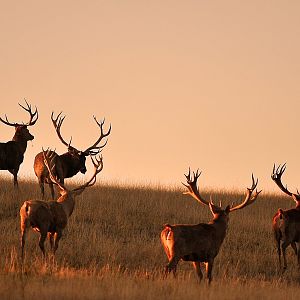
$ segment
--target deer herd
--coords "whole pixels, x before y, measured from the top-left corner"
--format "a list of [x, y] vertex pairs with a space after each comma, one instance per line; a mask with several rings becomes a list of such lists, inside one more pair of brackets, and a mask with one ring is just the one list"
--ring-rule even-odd
[[[34, 171], [37, 176], [42, 195], [40, 200], [28, 200], [24, 202], [20, 209], [21, 247], [21, 260], [23, 265], [24, 257], [24, 250], [27, 230], [31, 228], [40, 234], [39, 245], [44, 258], [46, 256], [44, 243], [48, 236], [53, 256], [56, 251], [63, 232], [75, 207], [75, 197], [81, 194], [85, 189], [94, 185], [97, 175], [103, 170], [103, 159], [100, 153], [107, 143], [107, 138], [111, 131], [111, 124], [108, 130], [104, 131], [104, 120], [100, 122], [94, 117], [96, 123], [100, 130], [99, 136], [93, 144], [82, 151], [77, 149], [63, 138], [61, 134], [61, 127], [65, 118], [60, 112], [56, 117], [52, 111], [51, 120], [57, 135], [62, 144], [67, 147], [67, 153], [59, 154], [47, 148], [36, 155], [34, 162]], [[237, 205], [229, 205], [224, 208], [204, 199], [199, 191], [197, 181], [201, 174], [198, 170], [194, 173], [189, 169], [184, 185], [187, 191], [183, 193], [191, 196], [201, 204], [208, 206], [213, 218], [209, 223], [201, 223], [193, 225], [181, 224], [165, 224], [160, 236], [161, 241], [168, 260], [164, 273], [166, 277], [171, 271], [176, 275], [176, 267], [180, 260], [191, 261], [200, 281], [203, 277], [201, 269], [205, 264], [207, 282], [211, 282], [214, 261], [226, 236], [230, 213], [246, 207], [254, 203], [261, 192], [256, 189], [258, 182], [252, 174], [252, 185], [247, 189], [244, 201]], [[271, 178], [282, 191], [294, 200], [296, 204], [295, 208], [284, 210], [279, 208], [272, 220], [272, 229], [274, 234], [278, 256], [279, 268], [283, 271], [287, 269], [286, 249], [290, 244], [297, 257], [299, 269], [300, 267], [300, 192], [293, 193], [282, 183], [281, 178], [286, 168], [286, 164], [278, 166], [274, 165]], [[9, 121], [7, 116], [4, 118], [0, 117], [0, 121], [6, 125], [15, 127], [15, 133], [11, 141], [0, 143], [0, 170], [8, 170], [13, 176], [14, 187], [18, 189], [18, 171], [23, 161], [28, 141], [33, 140], [34, 136], [30, 133], [27, 127], [35, 124], [39, 118], [37, 107], [33, 110], [30, 104], [25, 100], [26, 106], [19, 104], [29, 115], [29, 121], [25, 123], [13, 123]], [[79, 172], [86, 173], [86, 159], [89, 155], [94, 168], [93, 176], [82, 185], [70, 190], [66, 188], [64, 180], [74, 176]], [[52, 197], [51, 201], [44, 201], [45, 194], [44, 187], [45, 183], [49, 185]], [[54, 184], [57, 188], [58, 197], [55, 201]], [[283, 266], [282, 268], [281, 254], [283, 258]]]

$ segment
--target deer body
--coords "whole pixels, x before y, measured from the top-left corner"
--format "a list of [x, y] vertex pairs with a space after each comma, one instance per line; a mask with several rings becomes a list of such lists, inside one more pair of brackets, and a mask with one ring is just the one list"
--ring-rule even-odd
[[17, 174], [22, 163], [24, 159], [24, 154], [26, 150], [27, 146], [27, 142], [34, 139], [34, 135], [31, 135], [27, 127], [28, 126], [34, 125], [38, 118], [38, 114], [37, 109], [33, 113], [30, 106], [26, 101], [27, 108], [19, 104], [22, 108], [26, 110], [30, 115], [30, 121], [26, 124], [10, 123], [7, 118], [7, 116], [5, 120], [1, 118], [0, 119], [1, 122], [7, 125], [15, 127], [15, 133], [11, 141], [4, 143], [0, 143], [0, 170], [7, 170], [13, 175], [14, 179], [14, 186], [18, 186]]
[[294, 252], [297, 257], [298, 265], [300, 268], [300, 252], [298, 248], [297, 250], [297, 245], [300, 241], [300, 207], [292, 209], [286, 210], [279, 209], [277, 213], [274, 216], [272, 222], [272, 227], [276, 243], [278, 256], [279, 260], [279, 266], [281, 269], [281, 251], [283, 256], [283, 270], [287, 269], [286, 250], [289, 245], [293, 248]]
[[[79, 172], [85, 175], [86, 171], [86, 157], [90, 155], [95, 155], [99, 153], [106, 144], [107, 140], [103, 145], [99, 145], [103, 138], [109, 135], [111, 130], [111, 125], [108, 131], [104, 134], [103, 129], [104, 121], [98, 122], [94, 116], [94, 119], [100, 128], [100, 136], [94, 144], [83, 151], [80, 151], [70, 145], [71, 141], [69, 144], [62, 138], [60, 130], [65, 117], [61, 117], [61, 113], [55, 118], [52, 112], [51, 119], [57, 134], [59, 138], [64, 145], [68, 147], [68, 151], [65, 153], [60, 155], [55, 152], [55, 159], [54, 161], [55, 167], [53, 170], [54, 175], [57, 176], [58, 180], [64, 185], [64, 178], [71, 178]], [[52, 199], [54, 199], [54, 191], [52, 182], [49, 177], [49, 173], [44, 163], [43, 155], [42, 151], [36, 155], [34, 162], [34, 171], [37, 176], [43, 199], [45, 194], [44, 187], [44, 183], [49, 184], [51, 193]]]
[[20, 209], [21, 238], [22, 262], [24, 258], [24, 248], [27, 229], [31, 227], [34, 230], [40, 233], [39, 246], [44, 256], [45, 256], [45, 251], [44, 242], [49, 234], [50, 244], [54, 254], [57, 250], [59, 241], [68, 222], [68, 218], [72, 215], [75, 205], [75, 197], [81, 194], [85, 188], [93, 185], [96, 181], [96, 176], [103, 168], [102, 156], [99, 160], [92, 160], [95, 169], [92, 178], [83, 185], [72, 190], [68, 190], [54, 175], [53, 171], [55, 164], [56, 154], [52, 151], [47, 151], [45, 155], [43, 151], [45, 165], [49, 173], [49, 177], [53, 184], [59, 185], [60, 197], [55, 201], [31, 200], [25, 201]]
[[300, 243], [300, 194], [295, 194], [290, 192], [287, 188], [287, 186], [284, 186], [281, 181], [281, 177], [284, 172], [286, 168], [285, 163], [283, 166], [273, 167], [273, 172], [271, 176], [272, 179], [283, 192], [292, 197], [296, 204], [296, 207], [291, 209], [283, 210], [280, 207], [272, 219], [272, 228], [274, 235], [278, 256], [279, 269], [281, 269], [282, 262], [281, 261], [281, 253], [283, 257], [283, 271], [287, 269], [286, 250], [289, 245], [293, 248], [294, 252], [297, 257], [298, 266], [300, 269], [300, 255], [299, 246], [296, 245]]
[[197, 180], [201, 173], [197, 171], [192, 180], [190, 173], [186, 176], [188, 185], [183, 184], [189, 189], [186, 193], [190, 195], [202, 204], [208, 205], [213, 216], [213, 220], [208, 223], [202, 223], [194, 225], [187, 225], [177, 224], [173, 225], [165, 224], [160, 236], [163, 246], [169, 262], [165, 268], [165, 275], [173, 271], [175, 275], [177, 265], [180, 260], [191, 261], [200, 280], [204, 277], [201, 270], [201, 263], [206, 263], [206, 274], [209, 284], [212, 279], [212, 271], [215, 258], [218, 254], [226, 235], [229, 219], [229, 213], [235, 210], [240, 209], [254, 202], [260, 192], [257, 192], [251, 197], [253, 191], [257, 186], [252, 175], [252, 187], [248, 189], [247, 195], [243, 203], [234, 207], [228, 206], [224, 209], [215, 205], [211, 202], [207, 202], [200, 194], [197, 187]]

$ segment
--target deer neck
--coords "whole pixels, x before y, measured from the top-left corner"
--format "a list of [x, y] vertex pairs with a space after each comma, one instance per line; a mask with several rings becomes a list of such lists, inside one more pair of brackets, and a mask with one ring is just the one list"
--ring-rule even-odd
[[221, 242], [221, 244], [224, 238], [225, 238], [228, 226], [228, 218], [227, 218], [220, 216], [216, 216], [210, 223], [216, 230], [216, 234], [218, 238]]
[[26, 150], [27, 146], [27, 140], [26, 140], [21, 136], [17, 133], [15, 133], [15, 135], [13, 137], [12, 141], [16, 142], [18, 145], [21, 153], [24, 154]]
[[57, 202], [60, 203], [64, 211], [69, 218], [72, 214], [75, 206], [75, 202], [74, 199], [70, 193], [66, 193], [68, 194], [63, 195], [58, 198]]

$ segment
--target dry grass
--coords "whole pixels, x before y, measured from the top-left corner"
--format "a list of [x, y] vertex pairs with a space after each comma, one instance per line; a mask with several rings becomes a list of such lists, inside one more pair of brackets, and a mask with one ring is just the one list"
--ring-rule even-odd
[[[166, 258], [160, 243], [159, 234], [164, 223], [189, 223], [208, 222], [211, 217], [207, 208], [198, 204], [191, 197], [183, 196], [180, 189], [167, 190], [162, 188], [103, 186], [96, 186], [87, 190], [77, 200], [76, 206], [60, 244], [55, 261], [50, 258], [44, 263], [41, 258], [41, 253], [37, 243], [38, 235], [32, 232], [28, 236], [25, 248], [26, 253], [23, 273], [20, 269], [19, 228], [19, 208], [25, 199], [40, 198], [39, 190], [37, 184], [29, 181], [20, 183], [20, 191], [14, 191], [11, 183], [3, 179], [0, 182], [0, 229], [1, 235], [0, 254], [0, 299], [32, 299], [36, 298], [49, 299], [190, 299], [202, 297], [209, 299], [280, 299], [284, 298], [295, 299], [299, 297], [299, 274], [296, 264], [296, 260], [290, 248], [288, 252], [288, 271], [282, 275], [277, 272], [277, 258], [271, 230], [271, 219], [278, 207], [287, 208], [293, 206], [293, 201], [273, 195], [262, 195], [253, 206], [231, 214], [228, 234], [216, 260], [213, 272], [213, 283], [209, 289], [204, 283], [199, 285], [191, 265], [183, 262], [179, 263], [177, 280], [171, 276], [166, 280], [162, 280], [161, 271], [166, 262]], [[234, 200], [239, 201], [244, 196], [242, 191], [227, 193], [213, 190], [214, 199], [222, 199], [223, 205]]]

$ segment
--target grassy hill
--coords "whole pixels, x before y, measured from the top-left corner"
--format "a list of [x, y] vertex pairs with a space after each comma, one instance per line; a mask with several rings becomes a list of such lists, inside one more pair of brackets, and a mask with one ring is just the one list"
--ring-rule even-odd
[[[290, 247], [288, 251], [288, 269], [283, 275], [277, 272], [277, 255], [271, 229], [271, 219], [278, 208], [291, 208], [295, 204], [288, 197], [262, 193], [255, 204], [245, 209], [231, 213], [228, 234], [215, 261], [211, 288], [204, 283], [199, 284], [191, 264], [186, 262], [179, 262], [176, 280], [171, 274], [165, 281], [162, 277], [162, 270], [167, 260], [159, 239], [160, 232], [164, 223], [183, 223], [190, 224], [211, 221], [211, 216], [208, 208], [199, 204], [190, 197], [182, 194], [183, 187], [169, 189], [161, 187], [137, 186], [111, 186], [98, 184], [86, 190], [80, 197], [76, 198], [76, 206], [60, 243], [55, 259], [48, 257], [47, 261], [43, 262], [38, 243], [38, 234], [31, 230], [27, 237], [24, 273], [20, 269], [20, 259], [19, 208], [26, 199], [40, 199], [40, 191], [36, 182], [21, 181], [19, 191], [15, 191], [11, 182], [2, 178], [0, 182], [0, 278], [0, 299], [33, 299], [38, 297], [45, 299], [191, 299], [202, 297], [209, 299], [253, 299], [258, 298], [269, 299], [298, 298], [300, 291], [300, 279], [295, 257]], [[222, 200], [223, 206], [229, 203], [242, 201], [245, 190], [236, 191], [204, 190], [203, 196], [209, 198], [210, 194], [216, 202]]]

